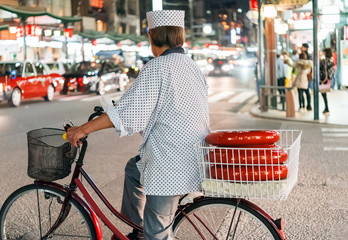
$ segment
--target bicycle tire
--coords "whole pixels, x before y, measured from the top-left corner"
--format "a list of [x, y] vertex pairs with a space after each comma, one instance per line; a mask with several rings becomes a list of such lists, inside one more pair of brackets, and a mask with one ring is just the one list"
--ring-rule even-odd
[[[234, 211], [237, 203], [237, 199], [221, 198], [205, 198], [189, 205], [184, 211], [206, 239], [226, 239], [251, 240], [272, 239], [281, 240], [281, 238], [277, 232], [267, 219], [258, 212], [242, 202], [240, 202], [236, 210], [236, 214], [234, 216]], [[203, 239], [184, 215], [181, 211], [176, 217], [173, 226], [173, 230], [175, 239], [188, 239], [192, 240], [197, 239]], [[212, 234], [207, 229], [193, 214], [194, 213], [197, 215], [211, 231], [215, 234], [216, 238], [214, 238]], [[231, 229], [230, 234], [227, 233], [231, 222], [226, 220], [230, 220], [234, 219]], [[234, 231], [237, 224], [236, 232]]]
[[[11, 194], [7, 199], [3, 205], [0, 212], [0, 239], [4, 240], [21, 239], [41, 239], [48, 231], [50, 226], [54, 224], [59, 213], [66, 193], [53, 187], [32, 184], [20, 188]], [[73, 198], [69, 200], [71, 207], [69, 214], [62, 224], [56, 229], [54, 233], [49, 236], [49, 239], [89, 239], [96, 240], [97, 236], [92, 220], [84, 208]]]

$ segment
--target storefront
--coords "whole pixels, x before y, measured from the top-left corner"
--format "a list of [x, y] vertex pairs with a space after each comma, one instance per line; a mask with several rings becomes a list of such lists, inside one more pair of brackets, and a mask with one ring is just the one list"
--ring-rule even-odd
[[[2, 21], [9, 25], [9, 30], [0, 32], [0, 55], [2, 60], [47, 59], [54, 60], [58, 58], [66, 58], [67, 47], [68, 38], [72, 37], [73, 29], [73, 25], [69, 26], [69, 24], [73, 24], [81, 21], [81, 17], [62, 17], [43, 11], [25, 11], [17, 8], [0, 5], [0, 17]], [[53, 38], [59, 36], [63, 36], [64, 40], [59, 42]]]

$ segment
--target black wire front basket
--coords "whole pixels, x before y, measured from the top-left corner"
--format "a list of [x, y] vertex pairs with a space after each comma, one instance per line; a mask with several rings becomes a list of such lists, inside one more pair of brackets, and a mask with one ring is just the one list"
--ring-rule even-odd
[[71, 166], [77, 154], [77, 149], [61, 137], [65, 131], [61, 129], [49, 128], [42, 128], [33, 130], [27, 133], [28, 149], [28, 176], [37, 180], [48, 181], [53, 181], [64, 178], [70, 174], [71, 170]]

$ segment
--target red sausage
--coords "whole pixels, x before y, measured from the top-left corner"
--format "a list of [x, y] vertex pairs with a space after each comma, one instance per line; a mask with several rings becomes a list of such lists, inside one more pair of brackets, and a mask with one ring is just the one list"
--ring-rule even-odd
[[274, 180], [278, 180], [287, 178], [288, 170], [287, 165], [275, 166], [271, 167], [271, 166], [253, 166], [248, 167], [238, 166], [227, 166], [229, 167], [223, 166], [224, 167], [218, 166], [214, 166], [214, 165], [210, 167], [211, 172], [210, 173], [212, 179], [219, 179], [231, 181], [259, 181]]
[[287, 160], [288, 156], [287, 152], [282, 149], [225, 149], [217, 149], [209, 151], [209, 161], [213, 163], [223, 163], [246, 164], [276, 164], [283, 163]]
[[278, 132], [274, 130], [262, 131], [254, 130], [256, 131], [218, 131], [209, 133], [205, 138], [207, 143], [212, 145], [221, 146], [237, 146], [255, 144], [273, 144], [278, 141], [280, 137]]

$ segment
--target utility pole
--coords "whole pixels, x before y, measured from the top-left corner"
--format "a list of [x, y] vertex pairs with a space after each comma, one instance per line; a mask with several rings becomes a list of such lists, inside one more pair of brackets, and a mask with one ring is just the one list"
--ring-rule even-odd
[[313, 75], [313, 82], [314, 112], [314, 120], [319, 120], [319, 98], [318, 100], [319, 92], [319, 61], [318, 34], [318, 0], [312, 0], [313, 23]]
[[194, 45], [195, 38], [194, 33], [194, 29], [193, 24], [194, 26], [193, 10], [193, 0], [188, 0], [189, 14], [190, 22], [191, 38], [191, 47], [195, 46]]
[[27, 58], [27, 53], [26, 38], [26, 17], [21, 17], [21, 21], [20, 19], [23, 29], [23, 46], [24, 60], [28, 59]]

